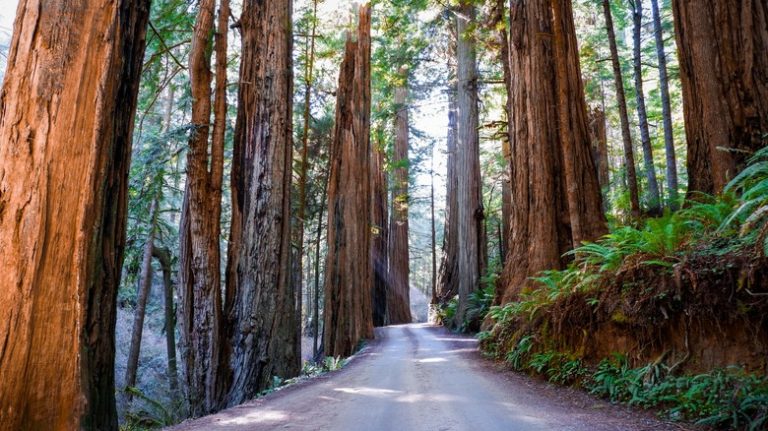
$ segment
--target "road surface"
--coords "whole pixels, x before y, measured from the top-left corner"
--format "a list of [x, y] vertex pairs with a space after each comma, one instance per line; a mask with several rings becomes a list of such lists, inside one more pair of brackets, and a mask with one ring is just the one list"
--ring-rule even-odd
[[251, 430], [432, 431], [467, 430], [475, 431], [598, 430], [654, 430], [683, 429], [679, 426], [658, 421], [651, 415], [604, 403], [576, 390], [557, 388], [540, 381], [497, 369], [489, 362], [479, 357], [474, 339], [452, 334], [444, 329], [424, 324], [414, 324], [377, 329], [377, 338], [344, 369], [282, 390], [250, 403], [227, 410], [215, 415], [184, 423], [173, 429], [178, 431], [199, 430]]

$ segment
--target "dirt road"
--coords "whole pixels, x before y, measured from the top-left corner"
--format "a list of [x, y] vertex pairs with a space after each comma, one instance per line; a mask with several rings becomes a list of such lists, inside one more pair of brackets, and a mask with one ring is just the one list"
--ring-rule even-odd
[[493, 365], [478, 356], [475, 340], [452, 334], [443, 329], [422, 324], [380, 328], [374, 341], [349, 365], [340, 371], [278, 392], [250, 403], [175, 427], [176, 431], [199, 430], [296, 430], [430, 431], [467, 430], [477, 431], [580, 430], [654, 430], [683, 429], [679, 426], [657, 421], [649, 414], [635, 412], [596, 400], [579, 391], [553, 387], [545, 383], [507, 372], [494, 369]]

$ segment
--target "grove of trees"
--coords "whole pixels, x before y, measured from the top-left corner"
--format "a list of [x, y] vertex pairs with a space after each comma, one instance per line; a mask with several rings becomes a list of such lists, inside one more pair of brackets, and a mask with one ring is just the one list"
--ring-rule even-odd
[[119, 423], [147, 421], [156, 405], [165, 405], [162, 425], [240, 405], [302, 374], [303, 365], [351, 355], [376, 335], [375, 327], [411, 323], [429, 309], [431, 318], [456, 329], [480, 329], [489, 305], [511, 303], [533, 289], [541, 272], [564, 269], [574, 262], [573, 250], [625, 226], [635, 226], [729, 191], [728, 185], [766, 144], [768, 133], [768, 3], [764, 0], [379, 0], [359, 6], [331, 0], [75, 0], [19, 0], [0, 99], [0, 427], [4, 429], [117, 429]]

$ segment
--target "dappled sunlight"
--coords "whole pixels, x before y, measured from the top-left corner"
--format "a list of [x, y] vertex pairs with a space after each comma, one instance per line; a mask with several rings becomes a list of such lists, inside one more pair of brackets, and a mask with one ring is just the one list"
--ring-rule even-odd
[[433, 363], [444, 362], [448, 362], [447, 359], [439, 357], [432, 357], [434, 358], [415, 359], [414, 362], [421, 363]]
[[215, 424], [221, 426], [244, 425], [262, 424], [266, 423], [283, 421], [289, 418], [287, 412], [276, 410], [254, 410], [252, 412], [233, 418], [220, 421]]
[[361, 387], [355, 388], [335, 388], [332, 390], [339, 392], [350, 394], [363, 395], [379, 397], [385, 397], [387, 396], [401, 394], [403, 391], [398, 391], [386, 389], [377, 388]]
[[426, 403], [449, 402], [462, 402], [466, 401], [462, 398], [454, 396], [442, 394], [418, 394], [409, 394], [395, 398], [394, 401], [404, 403]]

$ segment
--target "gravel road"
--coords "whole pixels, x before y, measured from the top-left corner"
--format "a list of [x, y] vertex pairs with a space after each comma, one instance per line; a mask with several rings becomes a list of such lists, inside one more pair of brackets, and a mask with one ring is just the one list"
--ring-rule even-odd
[[285, 389], [249, 403], [200, 419], [184, 423], [172, 429], [177, 431], [200, 430], [243, 430], [438, 431], [459, 430], [486, 431], [573, 430], [580, 431], [623, 430], [672, 430], [687, 429], [680, 425], [658, 421], [650, 413], [638, 412], [597, 400], [580, 391], [555, 387], [543, 382], [503, 370], [478, 355], [474, 339], [450, 333], [444, 329], [425, 324], [413, 324], [378, 329], [376, 341], [372, 342], [344, 369]]

